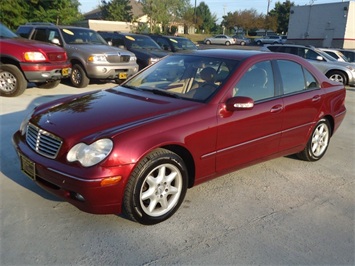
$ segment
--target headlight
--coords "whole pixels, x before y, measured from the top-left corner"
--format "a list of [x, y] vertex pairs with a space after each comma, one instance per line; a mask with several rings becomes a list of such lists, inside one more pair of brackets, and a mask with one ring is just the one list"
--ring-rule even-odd
[[106, 56], [104, 55], [92, 55], [88, 57], [88, 62], [94, 63], [99, 62], [107, 62]]
[[113, 144], [112, 140], [108, 139], [100, 139], [89, 145], [83, 143], [79, 143], [74, 146], [70, 150], [67, 155], [67, 160], [70, 162], [79, 161], [81, 165], [85, 167], [89, 167], [94, 165], [100, 162], [105, 159], [109, 155], [113, 148]]
[[355, 68], [351, 66], [347, 65], [349, 66], [346, 66], [349, 70], [355, 72]]
[[137, 58], [135, 56], [131, 56], [130, 59], [131, 62], [136, 62]]
[[26, 61], [36, 62], [39, 61], [46, 61], [46, 58], [42, 53], [38, 52], [26, 52], [25, 54], [24, 52], [24, 57]]
[[159, 58], [150, 58], [149, 60], [149, 64], [152, 64], [157, 62], [161, 59]]

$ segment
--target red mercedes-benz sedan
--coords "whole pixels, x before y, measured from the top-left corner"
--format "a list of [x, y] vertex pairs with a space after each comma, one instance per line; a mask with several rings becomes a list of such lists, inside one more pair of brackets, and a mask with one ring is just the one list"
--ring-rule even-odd
[[18, 153], [23, 172], [46, 190], [69, 202], [84, 211], [103, 214], [124, 212], [131, 219], [143, 224], [155, 224], [165, 220], [175, 213], [181, 204], [188, 188], [216, 177], [252, 164], [280, 156], [296, 154], [302, 159], [312, 161], [320, 159], [326, 152], [330, 139], [345, 117], [346, 109], [344, 105], [346, 93], [343, 85], [331, 80], [302, 58], [288, 54], [230, 50], [202, 50], [187, 54], [177, 54], [171, 55], [152, 65], [117, 87], [68, 97], [38, 106], [23, 122], [19, 130], [13, 135], [13, 143]]

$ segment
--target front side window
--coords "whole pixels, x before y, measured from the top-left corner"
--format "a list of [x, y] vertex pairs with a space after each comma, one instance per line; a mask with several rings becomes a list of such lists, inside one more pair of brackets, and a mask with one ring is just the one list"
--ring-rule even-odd
[[244, 96], [252, 98], [255, 101], [261, 100], [273, 97], [275, 96], [274, 81], [273, 73], [272, 68], [271, 61], [264, 61], [256, 64], [251, 67], [247, 71], [237, 84], [234, 90], [234, 96]]

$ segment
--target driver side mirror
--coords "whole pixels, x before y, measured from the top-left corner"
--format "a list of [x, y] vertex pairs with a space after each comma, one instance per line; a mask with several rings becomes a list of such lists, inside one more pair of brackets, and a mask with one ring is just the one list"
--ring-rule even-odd
[[238, 97], [234, 97], [227, 100], [226, 105], [226, 110], [232, 112], [240, 110], [249, 110], [253, 109], [254, 105], [254, 101], [252, 98], [241, 96], [236, 96]]
[[61, 44], [58, 38], [53, 38], [51, 41], [53, 44], [58, 45], [60, 46]]

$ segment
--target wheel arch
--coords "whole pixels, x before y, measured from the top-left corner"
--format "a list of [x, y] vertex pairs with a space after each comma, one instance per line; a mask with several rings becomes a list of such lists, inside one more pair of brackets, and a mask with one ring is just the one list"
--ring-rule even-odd
[[329, 123], [331, 128], [330, 127], [331, 132], [331, 136], [333, 135], [334, 129], [334, 119], [331, 115], [327, 115], [322, 118], [326, 119]]
[[25, 76], [23, 71], [22, 69], [19, 61], [13, 58], [5, 56], [1, 56], [0, 59], [0, 64], [8, 64], [15, 65], [22, 73], [26, 80], [27, 80], [26, 76]]
[[347, 72], [341, 69], [330, 69], [324, 74], [328, 77], [332, 72], [340, 72], [344, 75], [346, 80], [345, 79], [345, 84], [348, 84], [349, 80], [349, 76]]
[[195, 180], [195, 165], [193, 157], [191, 153], [186, 148], [179, 145], [166, 145], [159, 148], [161, 148], [166, 149], [170, 151], [175, 153], [181, 157], [185, 163], [188, 173], [188, 188], [189, 188], [193, 187]]

